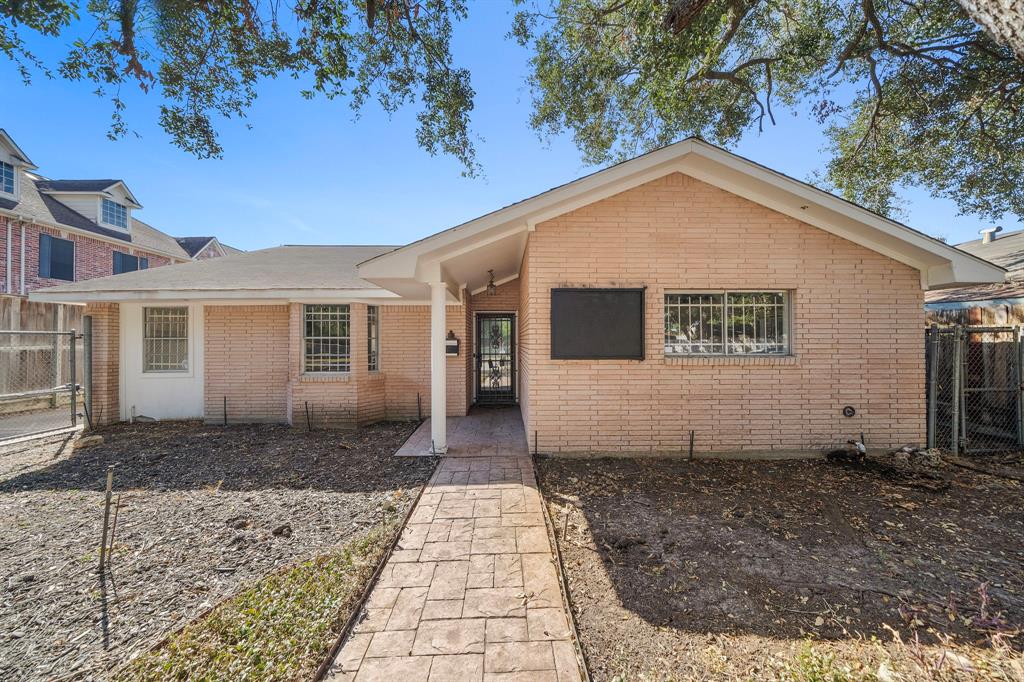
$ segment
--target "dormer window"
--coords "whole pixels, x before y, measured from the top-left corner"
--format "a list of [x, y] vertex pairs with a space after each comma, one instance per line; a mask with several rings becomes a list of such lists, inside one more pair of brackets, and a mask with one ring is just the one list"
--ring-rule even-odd
[[13, 165], [5, 162], [0, 162], [0, 192], [10, 195], [14, 195], [15, 191], [15, 169]]
[[127, 218], [128, 212], [127, 207], [123, 205], [106, 198], [102, 198], [102, 220], [104, 223], [124, 229], [128, 227]]

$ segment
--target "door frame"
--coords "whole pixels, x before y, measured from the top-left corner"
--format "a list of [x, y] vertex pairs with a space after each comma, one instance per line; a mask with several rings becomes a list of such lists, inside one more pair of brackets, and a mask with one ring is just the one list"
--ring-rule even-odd
[[491, 316], [508, 316], [512, 323], [511, 337], [512, 387], [512, 398], [508, 405], [519, 405], [519, 390], [518, 359], [519, 346], [518, 339], [518, 310], [483, 310], [481, 311], [473, 311], [473, 340], [471, 374], [472, 394], [472, 404], [478, 404], [479, 375], [479, 360], [478, 356], [480, 345], [479, 333], [480, 331], [479, 318]]

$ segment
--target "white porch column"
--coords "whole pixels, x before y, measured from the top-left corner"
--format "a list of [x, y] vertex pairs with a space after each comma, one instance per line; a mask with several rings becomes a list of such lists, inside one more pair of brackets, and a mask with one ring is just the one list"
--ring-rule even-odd
[[431, 436], [435, 453], [443, 453], [447, 450], [446, 427], [446, 351], [445, 347], [446, 331], [446, 320], [445, 309], [447, 294], [446, 284], [442, 282], [431, 282], [431, 328], [430, 332], [431, 342]]

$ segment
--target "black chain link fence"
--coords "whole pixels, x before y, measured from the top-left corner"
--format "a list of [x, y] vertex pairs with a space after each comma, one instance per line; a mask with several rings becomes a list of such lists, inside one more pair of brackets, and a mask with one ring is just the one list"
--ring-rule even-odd
[[1021, 331], [1019, 327], [932, 326], [926, 332], [926, 359], [928, 414], [928, 445], [958, 453], [976, 454], [1020, 450], [1024, 441], [1022, 422], [1021, 361]]

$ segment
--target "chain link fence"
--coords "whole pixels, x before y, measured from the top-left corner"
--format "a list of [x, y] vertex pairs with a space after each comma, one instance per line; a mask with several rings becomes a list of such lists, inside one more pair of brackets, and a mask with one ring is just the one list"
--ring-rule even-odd
[[926, 332], [926, 354], [928, 421], [928, 445], [958, 453], [975, 454], [1019, 450], [1023, 444], [1021, 370], [1022, 356], [1021, 329], [1017, 327], [958, 326], [947, 327], [932, 326]]
[[22, 331], [0, 330], [0, 441], [78, 425], [83, 407], [83, 395], [80, 376], [84, 361], [82, 336], [73, 331]]

